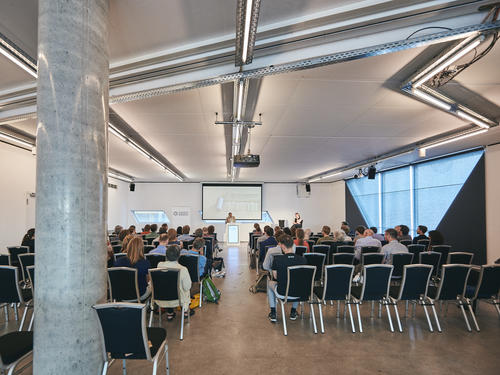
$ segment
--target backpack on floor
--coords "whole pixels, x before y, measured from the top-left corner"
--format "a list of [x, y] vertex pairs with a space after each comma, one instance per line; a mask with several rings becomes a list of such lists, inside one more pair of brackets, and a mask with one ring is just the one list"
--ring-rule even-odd
[[249, 289], [250, 292], [254, 293], [263, 292], [267, 292], [267, 272], [260, 272], [255, 282]]
[[202, 281], [203, 291], [203, 295], [208, 302], [218, 303], [218, 299], [219, 300], [221, 295], [220, 291], [216, 288], [210, 276], [206, 276]]

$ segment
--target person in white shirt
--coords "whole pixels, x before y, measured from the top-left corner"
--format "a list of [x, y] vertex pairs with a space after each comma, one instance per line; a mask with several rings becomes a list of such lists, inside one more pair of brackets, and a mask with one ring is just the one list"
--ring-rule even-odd
[[384, 255], [384, 264], [391, 264], [392, 260], [391, 255], [395, 253], [408, 252], [408, 250], [406, 246], [398, 242], [397, 238], [398, 234], [396, 230], [392, 228], [385, 230], [385, 238], [388, 243], [382, 247], [382, 252]]
[[355, 258], [359, 260], [360, 260], [361, 256], [361, 248], [370, 246], [371, 247], [376, 247], [380, 250], [381, 246], [382, 248], [381, 242], [377, 239], [373, 238], [373, 231], [370, 229], [365, 229], [362, 235], [362, 237], [359, 237], [355, 243]]
[[372, 237], [379, 240], [380, 241], [381, 241], [385, 240], [385, 236], [382, 234], [377, 233], [377, 228], [375, 227], [370, 227], [370, 228], [373, 232], [374, 233]]

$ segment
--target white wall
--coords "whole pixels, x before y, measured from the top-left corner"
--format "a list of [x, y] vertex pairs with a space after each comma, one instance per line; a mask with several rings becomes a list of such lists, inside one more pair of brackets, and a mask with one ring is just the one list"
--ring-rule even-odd
[[29, 193], [35, 192], [36, 176], [36, 162], [35, 157], [28, 151], [0, 142], [0, 174], [1, 178], [0, 191], [0, 253], [7, 253], [6, 246], [19, 246], [25, 233], [30, 227], [34, 227], [35, 217], [35, 198], [30, 198]]
[[485, 154], [486, 198], [486, 223], [487, 245], [487, 260], [489, 264], [500, 258], [500, 243], [498, 239], [498, 233], [500, 229], [500, 149], [500, 145], [487, 147]]

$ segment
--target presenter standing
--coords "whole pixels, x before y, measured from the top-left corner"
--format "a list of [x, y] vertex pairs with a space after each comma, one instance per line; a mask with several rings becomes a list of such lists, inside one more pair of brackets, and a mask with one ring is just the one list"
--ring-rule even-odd
[[295, 215], [294, 224], [295, 228], [302, 228], [302, 226], [303, 220], [298, 212], [296, 212]]
[[230, 211], [226, 219], [226, 224], [233, 223], [235, 223], [236, 222], [236, 218], [233, 216], [231, 212]]

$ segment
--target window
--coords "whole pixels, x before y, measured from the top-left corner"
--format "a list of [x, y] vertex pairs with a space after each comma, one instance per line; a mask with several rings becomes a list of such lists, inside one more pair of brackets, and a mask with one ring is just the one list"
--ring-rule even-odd
[[[376, 177], [373, 181], [366, 178], [348, 180], [347, 183], [352, 195], [357, 203], [362, 215], [369, 226], [374, 226], [379, 227], [379, 186], [380, 174], [376, 174]], [[357, 225], [354, 222], [353, 225]]]
[[137, 223], [143, 223], [147, 224], [154, 223], [165, 223], [169, 224], [170, 222], [164, 210], [131, 210]]
[[[262, 218], [260, 221], [252, 220], [237, 220], [238, 223], [250, 223], [259, 222], [274, 223], [271, 216], [268, 211], [262, 211]], [[225, 220], [203, 220], [204, 222], [209, 223], [225, 222]], [[201, 210], [199, 211], [200, 217], [202, 217], [202, 212]]]
[[405, 167], [381, 173], [382, 177], [382, 232], [389, 228], [393, 228], [398, 225], [403, 224], [410, 226], [411, 220], [411, 209], [410, 180], [410, 167]]

